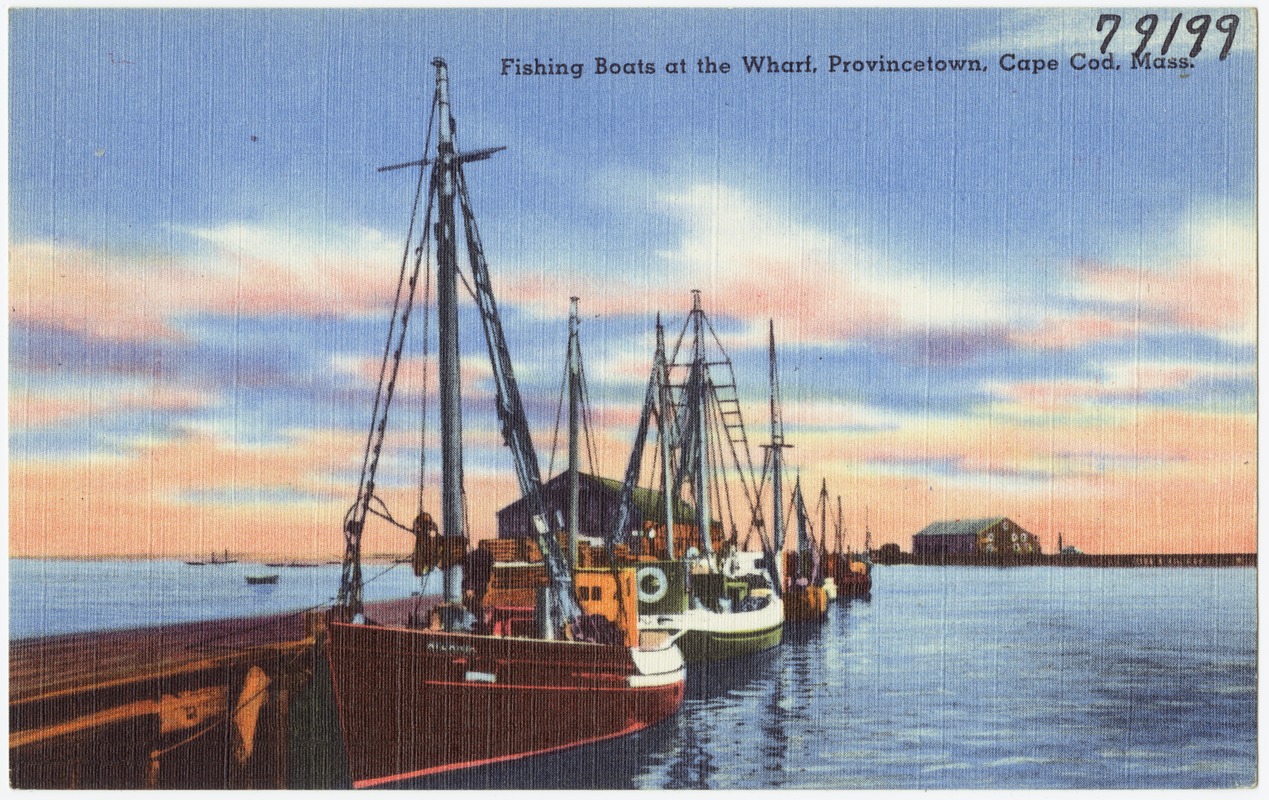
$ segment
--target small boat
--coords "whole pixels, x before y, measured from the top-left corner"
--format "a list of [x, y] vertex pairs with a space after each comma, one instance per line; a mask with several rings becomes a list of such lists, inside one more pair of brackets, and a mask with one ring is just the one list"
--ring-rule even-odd
[[244, 577], [248, 585], [268, 585], [277, 584], [279, 576], [278, 574], [269, 574], [267, 575], [248, 575]]
[[829, 566], [828, 571], [835, 581], [840, 597], [866, 597], [870, 595], [871, 583], [870, 530], [865, 522], [865, 548], [863, 553], [859, 555], [850, 550], [843, 551], [843, 532], [841, 500], [840, 494], [837, 499], [836, 540], [835, 552], [829, 555]]
[[[406, 251], [419, 257], [403, 261], [398, 301], [394, 304], [357, 495], [344, 523], [345, 554], [338, 597], [327, 623], [327, 647], [341, 735], [353, 788], [390, 784], [409, 778], [557, 751], [628, 734], [655, 724], [676, 712], [683, 700], [686, 672], [680, 650], [672, 644], [643, 646], [635, 630], [584, 610], [575, 581], [545, 514], [538, 463], [492, 289], [492, 283], [468, 196], [463, 164], [487, 159], [502, 147], [460, 153], [455, 148], [447, 65], [438, 57], [433, 105], [437, 149], [419, 160], [382, 169], [417, 167], [419, 187], [427, 186], [426, 202], [415, 204]], [[532, 605], [516, 609], [487, 609], [462, 580], [474, 555], [469, 552], [462, 456], [462, 391], [459, 365], [457, 236], [464, 233], [472, 285], [490, 359], [498, 418], [542, 553], [546, 585], [534, 589]], [[433, 252], [436, 260], [440, 442], [440, 526], [423, 509], [424, 470], [419, 470], [418, 508], [412, 525], [398, 521], [376, 489], [377, 472], [408, 324], [423, 263], [430, 270]], [[444, 603], [405, 625], [380, 624], [364, 615], [361, 543], [366, 524], [376, 520], [414, 534], [414, 572], [421, 576], [439, 568], [444, 578]]]
[[814, 545], [808, 517], [798, 477], [793, 492], [793, 508], [797, 523], [798, 539], [798, 550], [785, 554], [786, 568], [785, 593], [786, 619], [790, 621], [821, 621], [826, 617], [829, 599], [828, 594], [824, 586], [823, 563]]
[[237, 559], [231, 559], [227, 550], [225, 549], [223, 557], [219, 557], [213, 552], [209, 560], [205, 561], [196, 560], [184, 561], [188, 565], [200, 566], [233, 564], [237, 563]]

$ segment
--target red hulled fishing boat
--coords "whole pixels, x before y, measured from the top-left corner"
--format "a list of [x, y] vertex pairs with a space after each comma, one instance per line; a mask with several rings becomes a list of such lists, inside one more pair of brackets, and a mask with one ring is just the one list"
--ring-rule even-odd
[[[502, 147], [460, 153], [455, 149], [446, 64], [437, 58], [433, 114], [437, 124], [437, 146], [421, 160], [383, 169], [419, 168], [415, 213], [426, 198], [418, 243], [413, 220], [385, 349], [357, 497], [344, 522], [346, 548], [338, 600], [328, 625], [330, 667], [352, 786], [369, 787], [439, 772], [554, 751], [627, 734], [659, 722], [676, 711], [683, 699], [685, 668], [677, 646], [640, 647], [636, 626], [581, 610], [572, 574], [547, 523], [538, 467], [468, 195], [462, 164], [488, 158]], [[464, 568], [478, 563], [469, 556], [463, 488], [457, 302], [456, 201], [460, 205], [472, 286], [490, 357], [500, 429], [512, 455], [520, 488], [529, 505], [548, 580], [536, 593], [535, 606], [508, 620], [481, 606], [482, 577], [473, 574], [464, 593]], [[441, 526], [423, 511], [423, 468], [420, 472], [419, 505], [413, 526], [399, 523], [375, 491], [375, 479], [421, 267], [430, 257], [435, 238], [441, 457]], [[365, 617], [362, 599], [361, 537], [370, 516], [415, 535], [415, 571], [443, 570], [446, 601], [425, 616], [402, 626], [381, 625]], [[426, 195], [422, 192], [428, 164], [432, 166]]]

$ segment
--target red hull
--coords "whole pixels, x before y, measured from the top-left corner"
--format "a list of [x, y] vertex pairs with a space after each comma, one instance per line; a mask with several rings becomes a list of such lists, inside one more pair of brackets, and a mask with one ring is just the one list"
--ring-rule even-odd
[[828, 572], [833, 577], [837, 587], [838, 596], [866, 595], [870, 593], [871, 587], [871, 580], [870, 575], [867, 571], [859, 572], [851, 569], [850, 561], [841, 554], [830, 554], [828, 562]]
[[363, 788], [413, 777], [553, 751], [627, 734], [651, 725], [673, 714], [683, 701], [683, 669], [643, 677], [627, 648], [577, 643], [443, 633], [402, 628], [333, 623], [329, 626], [331, 670], [353, 786]]
[[871, 580], [869, 575], [857, 573], [849, 573], [840, 579], [835, 579], [837, 586], [839, 597], [846, 596], [870, 594], [871, 588]]

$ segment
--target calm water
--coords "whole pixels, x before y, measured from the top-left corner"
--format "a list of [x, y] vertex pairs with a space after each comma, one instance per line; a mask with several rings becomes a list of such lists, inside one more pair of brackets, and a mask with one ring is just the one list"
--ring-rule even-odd
[[[417, 788], [1176, 788], [1248, 786], [1254, 782], [1256, 741], [1256, 574], [1252, 569], [1163, 569], [945, 568], [877, 567], [871, 601], [838, 602], [825, 625], [787, 629], [785, 645], [769, 653], [690, 672], [688, 698], [680, 714], [653, 729], [614, 742], [418, 781]], [[279, 571], [280, 583], [272, 592], [242, 586], [248, 566], [188, 567], [182, 564], [12, 562], [10, 591], [12, 636], [278, 611], [322, 602], [337, 586], [338, 567]], [[402, 596], [418, 585], [403, 567], [368, 585], [368, 597]]]
[[[305, 568], [271, 568], [258, 564], [241, 563], [209, 566], [191, 566], [179, 561], [81, 561], [10, 559], [9, 566], [10, 639], [52, 634], [124, 628], [244, 616], [255, 616], [297, 610], [332, 600], [338, 589], [341, 570], [339, 564]], [[366, 580], [365, 597], [369, 600], [405, 597], [421, 587], [408, 565], [368, 565], [363, 567]], [[246, 575], [279, 574], [279, 583], [271, 586], [247, 586]]]

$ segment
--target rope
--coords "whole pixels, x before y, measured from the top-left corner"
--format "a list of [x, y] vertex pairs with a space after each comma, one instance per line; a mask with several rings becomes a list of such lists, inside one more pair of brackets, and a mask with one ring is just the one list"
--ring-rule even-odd
[[[430, 288], [431, 266], [430, 236], [425, 234], [423, 244], [426, 249], [425, 288], [423, 306], [424, 311], [423, 328], [423, 353], [420, 430], [420, 445], [418, 515], [423, 515], [425, 505], [426, 455], [428, 396], [428, 358], [430, 354]], [[430, 192], [425, 227], [430, 231], [430, 224], [434, 194]]]
[[[401, 352], [417, 283], [418, 259], [411, 277], [404, 312], [400, 307], [424, 180], [425, 169], [421, 164], [412, 205], [405, 246], [376, 390], [370, 430], [367, 437], [356, 500], [344, 517], [345, 552], [338, 599], [356, 610], [360, 610], [363, 582], [360, 563], [360, 544], [365, 515], [368, 511], [387, 422], [387, 413], [390, 405], [399, 368]], [[425, 134], [424, 157], [429, 148], [438, 97], [434, 94]], [[388, 363], [399, 317], [401, 330], [386, 388], [384, 382], [388, 375]], [[429, 187], [428, 216], [429, 220], [433, 194]], [[425, 223], [424, 241], [430, 234]]]
[[592, 432], [592, 408], [590, 399], [588, 382], [586, 378], [584, 361], [581, 357], [579, 340], [579, 373], [582, 414], [582, 423], [586, 445], [588, 465], [592, 475], [597, 474], [595, 470], [596, 456]]
[[554, 474], [554, 462], [557, 451], [558, 441], [561, 424], [562, 411], [565, 393], [567, 389], [568, 371], [566, 354], [565, 362], [566, 366], [562, 373], [560, 389], [557, 405], [557, 411], [548, 467], [547, 473], [548, 479]]

